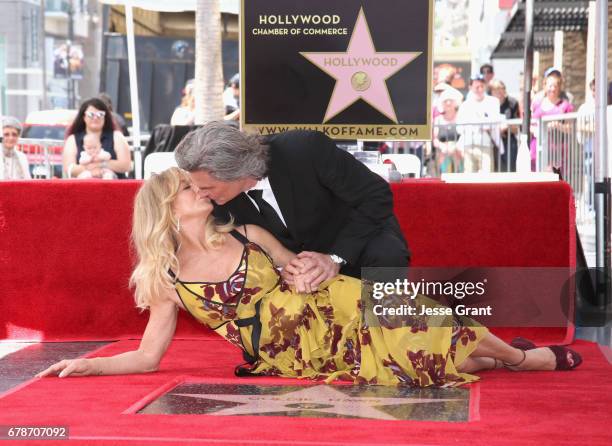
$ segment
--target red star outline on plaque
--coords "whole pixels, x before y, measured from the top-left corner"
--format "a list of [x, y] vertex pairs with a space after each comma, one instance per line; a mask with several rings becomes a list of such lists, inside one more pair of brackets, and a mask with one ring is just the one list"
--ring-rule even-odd
[[335, 86], [328, 105], [323, 122], [327, 121], [346, 109], [360, 98], [397, 124], [398, 122], [386, 83], [388, 79], [419, 56], [423, 52], [377, 52], [375, 48], [363, 9], [361, 7], [346, 52], [299, 52], [305, 58], [336, 80]]

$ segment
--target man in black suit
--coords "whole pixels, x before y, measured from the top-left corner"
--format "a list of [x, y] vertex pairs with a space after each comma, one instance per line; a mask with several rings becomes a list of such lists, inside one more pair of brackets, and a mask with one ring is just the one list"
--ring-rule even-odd
[[283, 275], [291, 283], [291, 273], [307, 274], [312, 289], [340, 272], [360, 278], [361, 267], [407, 267], [410, 253], [393, 212], [393, 198], [388, 184], [350, 154], [336, 147], [333, 141], [322, 133], [313, 131], [290, 131], [263, 138], [242, 132], [222, 122], [211, 122], [187, 135], [175, 150], [178, 166], [190, 172], [196, 187], [216, 204], [215, 216], [227, 219], [231, 213], [237, 224], [256, 224], [268, 230], [286, 247], [299, 255], [291, 264], [286, 266]]

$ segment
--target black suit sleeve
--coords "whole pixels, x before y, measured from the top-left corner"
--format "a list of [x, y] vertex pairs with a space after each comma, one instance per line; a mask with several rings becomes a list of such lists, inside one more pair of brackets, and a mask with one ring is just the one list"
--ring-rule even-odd
[[357, 160], [349, 153], [337, 148], [334, 142], [322, 133], [312, 132], [309, 137], [313, 139], [311, 146], [314, 157], [313, 162], [320, 184], [329, 189], [331, 193], [349, 205], [351, 209], [347, 223], [340, 231], [331, 247], [330, 252], [339, 255], [351, 264], [355, 264], [368, 241], [377, 234], [381, 227], [393, 214], [393, 197], [388, 183], [378, 175], [369, 170], [365, 165]]

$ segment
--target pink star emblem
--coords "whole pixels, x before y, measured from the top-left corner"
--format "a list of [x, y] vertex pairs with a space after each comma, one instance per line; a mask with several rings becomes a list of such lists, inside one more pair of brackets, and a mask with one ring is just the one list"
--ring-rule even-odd
[[314, 53], [310, 52], [300, 52], [304, 57], [334, 78], [336, 82], [323, 122], [327, 121], [351, 105], [360, 98], [389, 118], [397, 123], [397, 117], [386, 84], [386, 80], [420, 55], [422, 52], [376, 52], [363, 10], [361, 8], [346, 52], [337, 53], [331, 52]]

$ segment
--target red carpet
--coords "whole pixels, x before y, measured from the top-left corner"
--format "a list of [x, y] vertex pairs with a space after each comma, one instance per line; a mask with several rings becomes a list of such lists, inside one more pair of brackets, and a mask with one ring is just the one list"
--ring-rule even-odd
[[[164, 360], [160, 372], [144, 375], [33, 380], [0, 398], [0, 425], [28, 424], [43, 425], [69, 425], [71, 444], [91, 444], [92, 440], [102, 440], [106, 444], [136, 445], [149, 444], [242, 444], [314, 445], [343, 444], [357, 445], [374, 444], [436, 445], [440, 444], [509, 445], [536, 444], [540, 446], [568, 444], [612, 445], [612, 412], [612, 369], [595, 343], [580, 341], [574, 347], [583, 355], [584, 364], [573, 372], [538, 372], [514, 373], [503, 370], [484, 372], [480, 383], [473, 386], [471, 395], [472, 411], [480, 417], [479, 421], [448, 423], [444, 422], [388, 421], [353, 419], [295, 418], [259, 416], [158, 415], [130, 414], [135, 405], [163, 387], [169, 388], [176, 382], [185, 379], [238, 383], [295, 385], [296, 381], [276, 378], [232, 378], [233, 368], [241, 359], [238, 351], [222, 340], [208, 339], [197, 341], [175, 341]], [[98, 354], [109, 355], [134, 348], [137, 341], [121, 341], [103, 348]], [[297, 385], [308, 385], [303, 380]], [[45, 445], [57, 443], [44, 441]]]
[[[203, 327], [182, 313], [177, 338], [173, 344], [158, 373], [146, 375], [33, 380], [0, 397], [0, 425], [69, 425], [72, 443], [44, 441], [42, 445], [97, 444], [139, 445], [146, 444], [356, 445], [382, 444], [429, 445], [447, 444], [504, 445], [611, 445], [612, 369], [595, 344], [583, 342], [576, 344], [585, 362], [577, 371], [518, 373], [503, 371], [484, 372], [480, 383], [471, 387], [471, 422], [391, 421], [321, 418], [290, 418], [271, 416], [147, 415], [128, 412], [151, 394], [189, 377], [197, 381], [294, 385], [296, 381], [264, 378], [233, 379], [233, 367], [241, 361], [241, 354], [223, 340], [215, 338]], [[140, 182], [56, 181], [0, 182], [0, 277], [4, 278], [0, 303], [0, 339], [75, 340], [124, 339], [141, 335], [147, 316], [137, 314], [127, 282], [131, 269], [128, 241], [133, 199]], [[413, 252], [413, 266], [468, 267], [476, 266], [569, 267], [576, 265], [573, 193], [565, 182], [504, 185], [465, 185], [426, 181], [392, 185], [397, 216]], [[573, 336], [573, 325], [556, 329], [521, 328], [520, 334], [542, 343], [569, 342]], [[102, 354], [109, 355], [134, 348], [139, 342], [122, 340], [103, 349]], [[517, 329], [494, 330], [507, 339], [519, 333]]]

